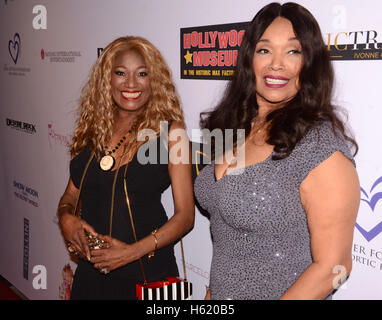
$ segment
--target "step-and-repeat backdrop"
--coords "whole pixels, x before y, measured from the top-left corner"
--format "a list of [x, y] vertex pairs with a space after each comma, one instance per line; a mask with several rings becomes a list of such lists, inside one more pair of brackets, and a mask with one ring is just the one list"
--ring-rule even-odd
[[[246, 25], [258, 10], [270, 2], [261, 0], [209, 0], [178, 1], [172, 0], [114, 0], [110, 1], [96, 0], [0, 0], [0, 102], [0, 139], [1, 143], [0, 180], [0, 273], [30, 299], [67, 299], [76, 264], [71, 261], [62, 240], [55, 215], [57, 204], [68, 180], [68, 145], [72, 135], [80, 91], [85, 82], [91, 67], [104, 47], [115, 38], [126, 35], [135, 35], [145, 37], [161, 50], [171, 69], [185, 112], [189, 136], [194, 141], [199, 141], [198, 121], [200, 112], [212, 108], [218, 101], [235, 67], [237, 54]], [[382, 108], [381, 100], [382, 48], [382, 3], [378, 0], [317, 1], [300, 0], [317, 18], [331, 54], [336, 73], [335, 103], [343, 107], [348, 113], [348, 122], [360, 146], [356, 161], [361, 184], [361, 204], [354, 233], [353, 256], [353, 270], [349, 280], [335, 295], [335, 299], [382, 299], [382, 202], [381, 130]], [[194, 229], [184, 239], [188, 279], [194, 283], [194, 299], [202, 299], [208, 282], [212, 248], [208, 218], [197, 211]], [[168, 212], [172, 214], [172, 198], [169, 189], [162, 197]], [[182, 271], [179, 244], [175, 251]]]

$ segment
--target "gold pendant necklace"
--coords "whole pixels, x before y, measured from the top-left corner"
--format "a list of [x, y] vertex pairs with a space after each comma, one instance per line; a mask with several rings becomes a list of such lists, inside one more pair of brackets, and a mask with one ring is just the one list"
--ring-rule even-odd
[[[104, 171], [110, 171], [114, 166], [116, 161], [112, 154], [115, 153], [124, 142], [126, 139], [127, 134], [123, 136], [114, 148], [114, 149], [108, 151], [108, 153], [103, 156], [100, 161], [100, 168]], [[128, 135], [130, 132], [129, 130]]]

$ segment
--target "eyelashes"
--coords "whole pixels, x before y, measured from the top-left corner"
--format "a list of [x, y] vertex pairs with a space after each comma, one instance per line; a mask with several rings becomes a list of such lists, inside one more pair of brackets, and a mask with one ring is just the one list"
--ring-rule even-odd
[[[122, 77], [126, 75], [127, 74], [123, 71], [117, 70], [113, 72], [115, 73], [114, 74], [118, 76], [122, 76]], [[148, 76], [148, 72], [144, 71], [141, 71], [137, 73], [137, 76], [140, 77], [144, 77]]]
[[[256, 49], [256, 53], [261, 54], [265, 54], [270, 53], [270, 50], [269, 50], [265, 48], [261, 48], [257, 50]], [[290, 50], [289, 49], [288, 54], [301, 54], [302, 52], [303, 51], [296, 49], [292, 49], [294, 50]]]
[[269, 52], [269, 50], [261, 48], [261, 49], [256, 50], [256, 53], [264, 54]]

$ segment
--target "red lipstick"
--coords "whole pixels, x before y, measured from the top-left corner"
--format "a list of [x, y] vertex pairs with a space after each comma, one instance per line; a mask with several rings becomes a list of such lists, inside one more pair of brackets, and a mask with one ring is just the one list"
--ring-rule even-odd
[[284, 87], [288, 84], [289, 80], [290, 79], [281, 76], [277, 76], [268, 75], [264, 76], [264, 81], [266, 86], [273, 89], [283, 88]]

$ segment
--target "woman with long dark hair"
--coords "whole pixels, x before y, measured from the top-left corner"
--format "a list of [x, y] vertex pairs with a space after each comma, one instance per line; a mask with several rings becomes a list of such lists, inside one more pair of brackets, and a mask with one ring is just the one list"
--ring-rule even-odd
[[[258, 12], [247, 29], [240, 48], [235, 76], [228, 86], [222, 100], [213, 111], [201, 114], [201, 128], [211, 130], [233, 129], [235, 142], [239, 129], [245, 132], [245, 142], [228, 147], [223, 134], [223, 141], [212, 141], [213, 147], [223, 146], [222, 155], [216, 154], [213, 163], [202, 170], [195, 183], [195, 194], [200, 205], [210, 213], [213, 242], [213, 254], [208, 299], [323, 299], [330, 296], [341, 280], [347, 278], [351, 269], [351, 251], [353, 231], [360, 200], [359, 183], [350, 146], [357, 150], [357, 144], [346, 132], [344, 125], [332, 103], [333, 73], [329, 55], [317, 21], [307, 9], [295, 3], [271, 3]], [[234, 159], [225, 155], [233, 151]]]

